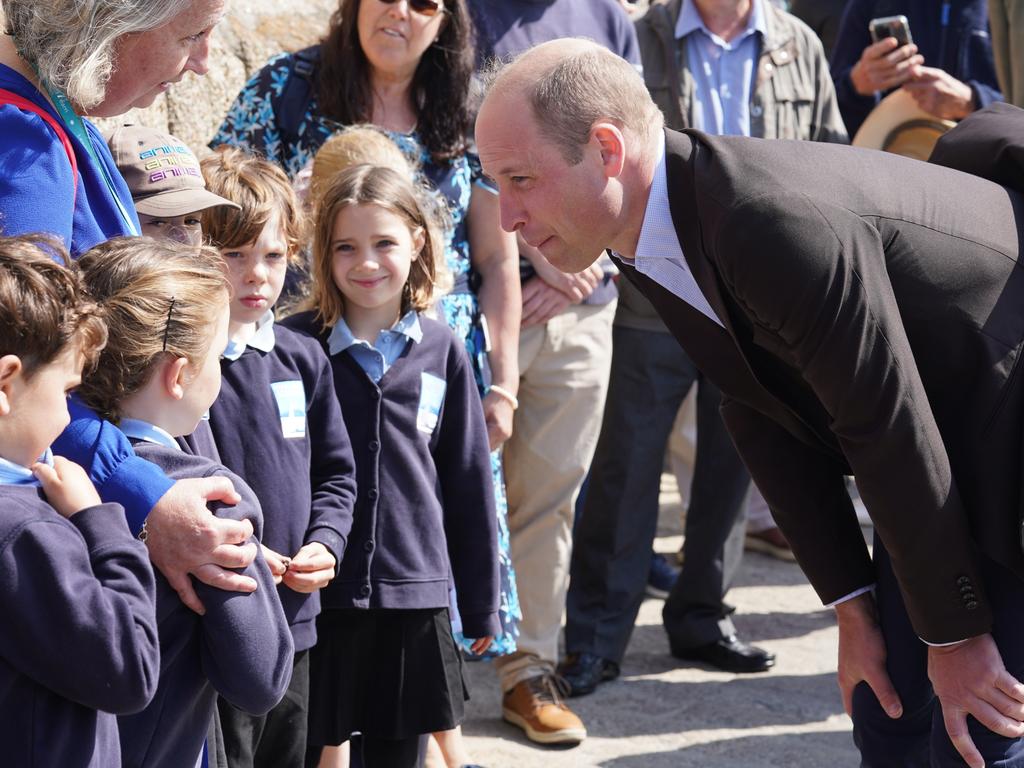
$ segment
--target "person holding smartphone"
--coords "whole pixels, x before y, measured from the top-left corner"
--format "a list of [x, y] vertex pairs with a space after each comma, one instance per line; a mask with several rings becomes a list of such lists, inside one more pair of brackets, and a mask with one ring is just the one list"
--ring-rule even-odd
[[[841, 22], [831, 62], [832, 75], [842, 116], [852, 137], [883, 95], [898, 87], [906, 88], [922, 109], [940, 119], [959, 120], [976, 110], [1002, 100], [993, 61], [986, 0], [850, 0]], [[906, 43], [892, 35], [873, 42], [869, 28], [872, 20], [896, 15], [906, 16], [909, 29]]]

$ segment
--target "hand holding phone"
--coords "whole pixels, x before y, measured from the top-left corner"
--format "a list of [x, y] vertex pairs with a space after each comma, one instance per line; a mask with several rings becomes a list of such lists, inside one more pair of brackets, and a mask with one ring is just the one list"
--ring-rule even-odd
[[905, 15], [873, 19], [869, 25], [869, 30], [875, 42], [865, 48], [860, 59], [851, 70], [850, 78], [855, 90], [863, 97], [886, 91], [899, 86], [911, 79], [924, 62], [912, 40], [908, 23]]

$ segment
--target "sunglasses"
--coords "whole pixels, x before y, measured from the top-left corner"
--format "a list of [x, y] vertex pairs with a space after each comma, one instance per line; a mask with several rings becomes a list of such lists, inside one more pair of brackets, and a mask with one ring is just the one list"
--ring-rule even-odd
[[[442, 0], [408, 0], [409, 8], [414, 12], [427, 17], [432, 17], [439, 13], [442, 13], [447, 11]], [[400, 0], [377, 0], [383, 4], [392, 5]]]

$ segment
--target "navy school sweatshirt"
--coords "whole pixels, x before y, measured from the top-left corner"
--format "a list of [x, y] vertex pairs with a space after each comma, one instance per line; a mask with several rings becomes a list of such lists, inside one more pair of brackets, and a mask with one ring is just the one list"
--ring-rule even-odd
[[[330, 357], [334, 385], [355, 454], [358, 494], [348, 550], [338, 576], [323, 592], [324, 607], [406, 609], [447, 607], [452, 575], [466, 637], [499, 634], [497, 534], [492, 475], [483, 409], [465, 350], [446, 325], [421, 316], [423, 340], [411, 343], [376, 385], [346, 350]], [[317, 336], [326, 349], [328, 335], [307, 311], [285, 320], [290, 327]]]
[[130, 534], [121, 505], [103, 503], [65, 519], [46, 502], [40, 488], [29, 485], [0, 485], [0, 728], [1, 764], [26, 768], [107, 768], [121, 765], [116, 715], [139, 711], [149, 703], [157, 687], [160, 661], [154, 598], [154, 578], [145, 546]]
[[[273, 348], [266, 352], [248, 345], [237, 360], [222, 359], [222, 388], [210, 412], [210, 425], [223, 464], [243, 478], [259, 498], [264, 518], [263, 544], [285, 556], [293, 557], [304, 544], [317, 541], [326, 546], [340, 563], [345, 553], [356, 495], [356, 478], [351, 446], [335, 393], [330, 363], [317, 341], [275, 324]], [[306, 650], [316, 643], [315, 619], [320, 609], [320, 593], [302, 594], [282, 584], [277, 588], [294, 637], [296, 651]]]
[[[164, 577], [157, 572], [157, 610], [161, 658], [159, 686], [151, 704], [140, 713], [119, 718], [124, 768], [193, 768], [207, 736], [218, 694], [245, 711], [263, 715], [280, 701], [290, 681], [293, 658], [292, 638], [266, 562], [260, 555], [242, 572], [259, 583], [255, 593], [227, 592], [193, 581], [207, 612], [201, 617], [184, 605]], [[228, 477], [243, 500], [236, 506], [213, 505], [214, 512], [219, 517], [251, 520], [258, 540], [263, 524], [258, 500], [242, 480], [213, 461], [163, 444], [132, 440], [136, 455], [160, 467], [172, 480], [218, 476]]]

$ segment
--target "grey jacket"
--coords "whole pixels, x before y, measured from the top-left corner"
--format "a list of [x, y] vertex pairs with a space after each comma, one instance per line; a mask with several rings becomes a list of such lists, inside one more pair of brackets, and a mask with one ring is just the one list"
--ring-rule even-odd
[[[763, 38], [756, 79], [750, 103], [751, 133], [753, 137], [771, 139], [793, 139], [845, 143], [849, 140], [839, 110], [822, 43], [810, 28], [794, 16], [780, 10], [766, 0], [764, 4], [766, 32]], [[667, 128], [681, 130], [692, 126], [695, 84], [687, 65], [687, 39], [676, 40], [675, 31], [683, 0], [657, 0], [636, 24], [645, 81], [650, 94], [665, 116]], [[633, 285], [624, 280], [619, 282], [620, 296], [615, 324], [632, 329], [668, 332], [650, 303]]]

